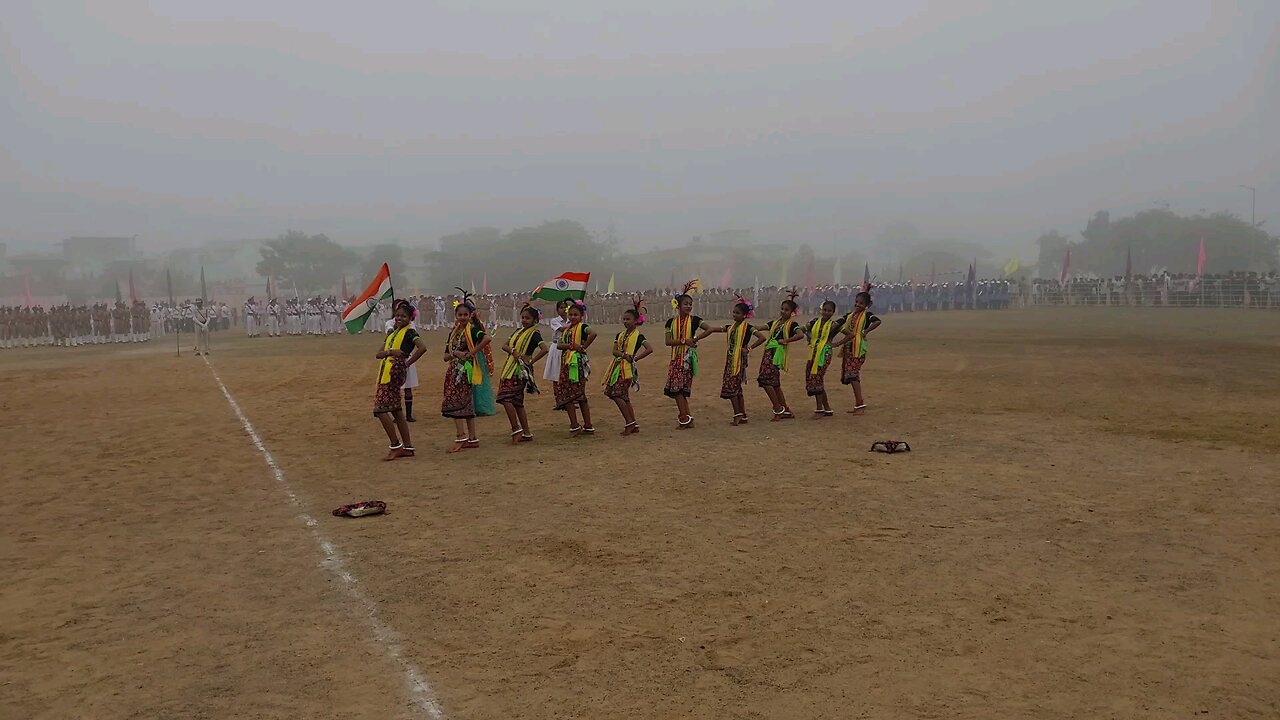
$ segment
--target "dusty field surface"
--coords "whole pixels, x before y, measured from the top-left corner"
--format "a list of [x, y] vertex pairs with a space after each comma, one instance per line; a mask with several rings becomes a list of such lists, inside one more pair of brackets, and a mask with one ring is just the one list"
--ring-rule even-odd
[[[784, 380], [800, 419], [770, 424], [763, 391], [749, 389], [752, 425], [730, 428], [728, 404], [718, 399], [723, 335], [703, 346], [703, 374], [695, 384], [695, 431], [676, 431], [673, 406], [661, 395], [662, 355], [644, 361], [637, 405], [644, 434], [621, 439], [618, 414], [593, 386], [597, 438], [572, 440], [546, 394], [530, 404], [537, 442], [509, 448], [505, 417], [481, 419], [482, 449], [446, 457], [453, 428], [438, 416], [439, 361], [424, 358], [413, 459], [384, 464], [385, 439], [370, 413], [377, 337], [258, 339], [216, 336], [211, 363], [271, 451], [299, 505], [273, 477], [204, 362], [163, 342], [140, 346], [0, 352], [1, 489], [6, 505], [0, 556], [0, 707], [13, 718], [406, 718], [427, 716], [411, 699], [403, 662], [421, 669], [448, 718], [1276, 718], [1280, 708], [1280, 315], [1259, 312], [1067, 308], [1016, 312], [895, 315], [874, 336], [864, 379], [871, 413], [813, 421], [798, 370]], [[343, 521], [328, 515], [339, 504], [373, 497], [389, 502], [388, 516]], [[368, 603], [355, 600], [326, 564], [320, 541], [332, 542]], [[398, 636], [399, 660], [371, 635], [367, 607]], [[873, 439], [907, 438], [916, 451], [891, 456], [866, 452]], [[834, 396], [843, 411], [853, 402], [842, 387]]]

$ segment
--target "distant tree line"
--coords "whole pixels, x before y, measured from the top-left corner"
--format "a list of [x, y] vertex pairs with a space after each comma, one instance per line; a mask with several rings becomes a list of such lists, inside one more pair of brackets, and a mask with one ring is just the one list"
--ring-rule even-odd
[[1037, 240], [1039, 248], [1038, 269], [1040, 277], [1055, 277], [1060, 273], [1068, 248], [1071, 252], [1070, 267], [1072, 274], [1092, 273], [1102, 276], [1123, 275], [1130, 252], [1134, 274], [1147, 274], [1166, 270], [1173, 274], [1195, 272], [1201, 238], [1206, 246], [1206, 273], [1251, 270], [1266, 271], [1280, 268], [1280, 238], [1272, 237], [1258, 227], [1229, 213], [1183, 216], [1166, 209], [1151, 209], [1114, 221], [1107, 211], [1099, 211], [1089, 220], [1076, 242], [1056, 230], [1042, 234]]

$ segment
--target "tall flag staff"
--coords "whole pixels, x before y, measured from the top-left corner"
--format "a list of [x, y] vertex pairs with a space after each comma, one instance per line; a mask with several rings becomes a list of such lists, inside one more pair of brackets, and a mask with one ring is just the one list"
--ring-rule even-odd
[[169, 312], [171, 315], [175, 332], [176, 353], [180, 358], [180, 343], [181, 319], [177, 309], [173, 288], [170, 269], [166, 266], [166, 280], [169, 298]]

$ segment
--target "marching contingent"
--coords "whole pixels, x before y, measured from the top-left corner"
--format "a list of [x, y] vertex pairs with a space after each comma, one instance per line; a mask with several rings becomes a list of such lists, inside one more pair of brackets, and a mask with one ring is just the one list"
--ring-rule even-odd
[[136, 343], [150, 340], [153, 335], [152, 316], [144, 302], [136, 302], [130, 305], [121, 301], [114, 304], [98, 303], [91, 305], [56, 305], [47, 309], [40, 306], [0, 306], [0, 349], [10, 349], [46, 346], [71, 347], [112, 343]]
[[[196, 299], [148, 304], [142, 301], [49, 306], [0, 306], [0, 350], [45, 346], [68, 347], [114, 343], [141, 343], [177, 332], [195, 336], [197, 353], [206, 351], [199, 346], [202, 334], [242, 327], [248, 337], [323, 336], [345, 333], [341, 317], [348, 302], [334, 295], [325, 296], [263, 299], [251, 295], [238, 309], [223, 302]], [[1000, 309], [1009, 307], [1013, 284], [1002, 280], [979, 280], [973, 293], [965, 282], [919, 285], [906, 283], [877, 285], [877, 302], [882, 313], [958, 309]], [[768, 287], [750, 289], [706, 289], [699, 297], [709, 317], [729, 318], [735, 297], [745, 296], [772, 304], [782, 299], [786, 288]], [[455, 296], [417, 294], [404, 298], [414, 310], [417, 328], [424, 330], [452, 328]], [[527, 294], [503, 293], [478, 296], [474, 301], [493, 327], [519, 328], [521, 311]], [[828, 297], [842, 306], [849, 305], [858, 287], [841, 285], [801, 290], [796, 302], [804, 313], [812, 313]], [[610, 317], [617, 317], [634, 295], [618, 292], [593, 293], [593, 302]], [[362, 330], [382, 334], [392, 315], [389, 301], [378, 302]], [[671, 293], [668, 289], [652, 289], [639, 294], [648, 302]], [[669, 319], [669, 309], [659, 309], [660, 320]]]

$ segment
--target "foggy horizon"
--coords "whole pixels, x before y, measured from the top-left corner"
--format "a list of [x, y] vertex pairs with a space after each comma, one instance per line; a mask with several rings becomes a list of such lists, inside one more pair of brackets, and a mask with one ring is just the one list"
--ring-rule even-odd
[[429, 244], [471, 226], [519, 227], [564, 218], [599, 231], [612, 222], [627, 248], [669, 247], [722, 229], [744, 228], [763, 241], [868, 247], [886, 225], [909, 222], [928, 237], [980, 242], [994, 251], [1027, 255], [1039, 233], [1055, 228], [1073, 239], [1098, 209], [1119, 216], [1166, 205], [1180, 214], [1227, 212], [1249, 219], [1249, 184], [1257, 189], [1257, 219], [1275, 234], [1280, 213], [1280, 6], [1264, 2], [1034, 4], [975, 2], [852, 7], [842, 2], [774, 7], [767, 3], [637, 4], [625, 9], [506, 1], [476, 9], [460, 1], [407, 10], [383, 3], [333, 9], [299, 4], [88, 3], [82, 8], [40, 4], [6, 8], [0, 35], [4, 97], [0, 241], [27, 250], [74, 236], [138, 236], [141, 250], [159, 251], [217, 240], [272, 238], [292, 228], [350, 244]]

